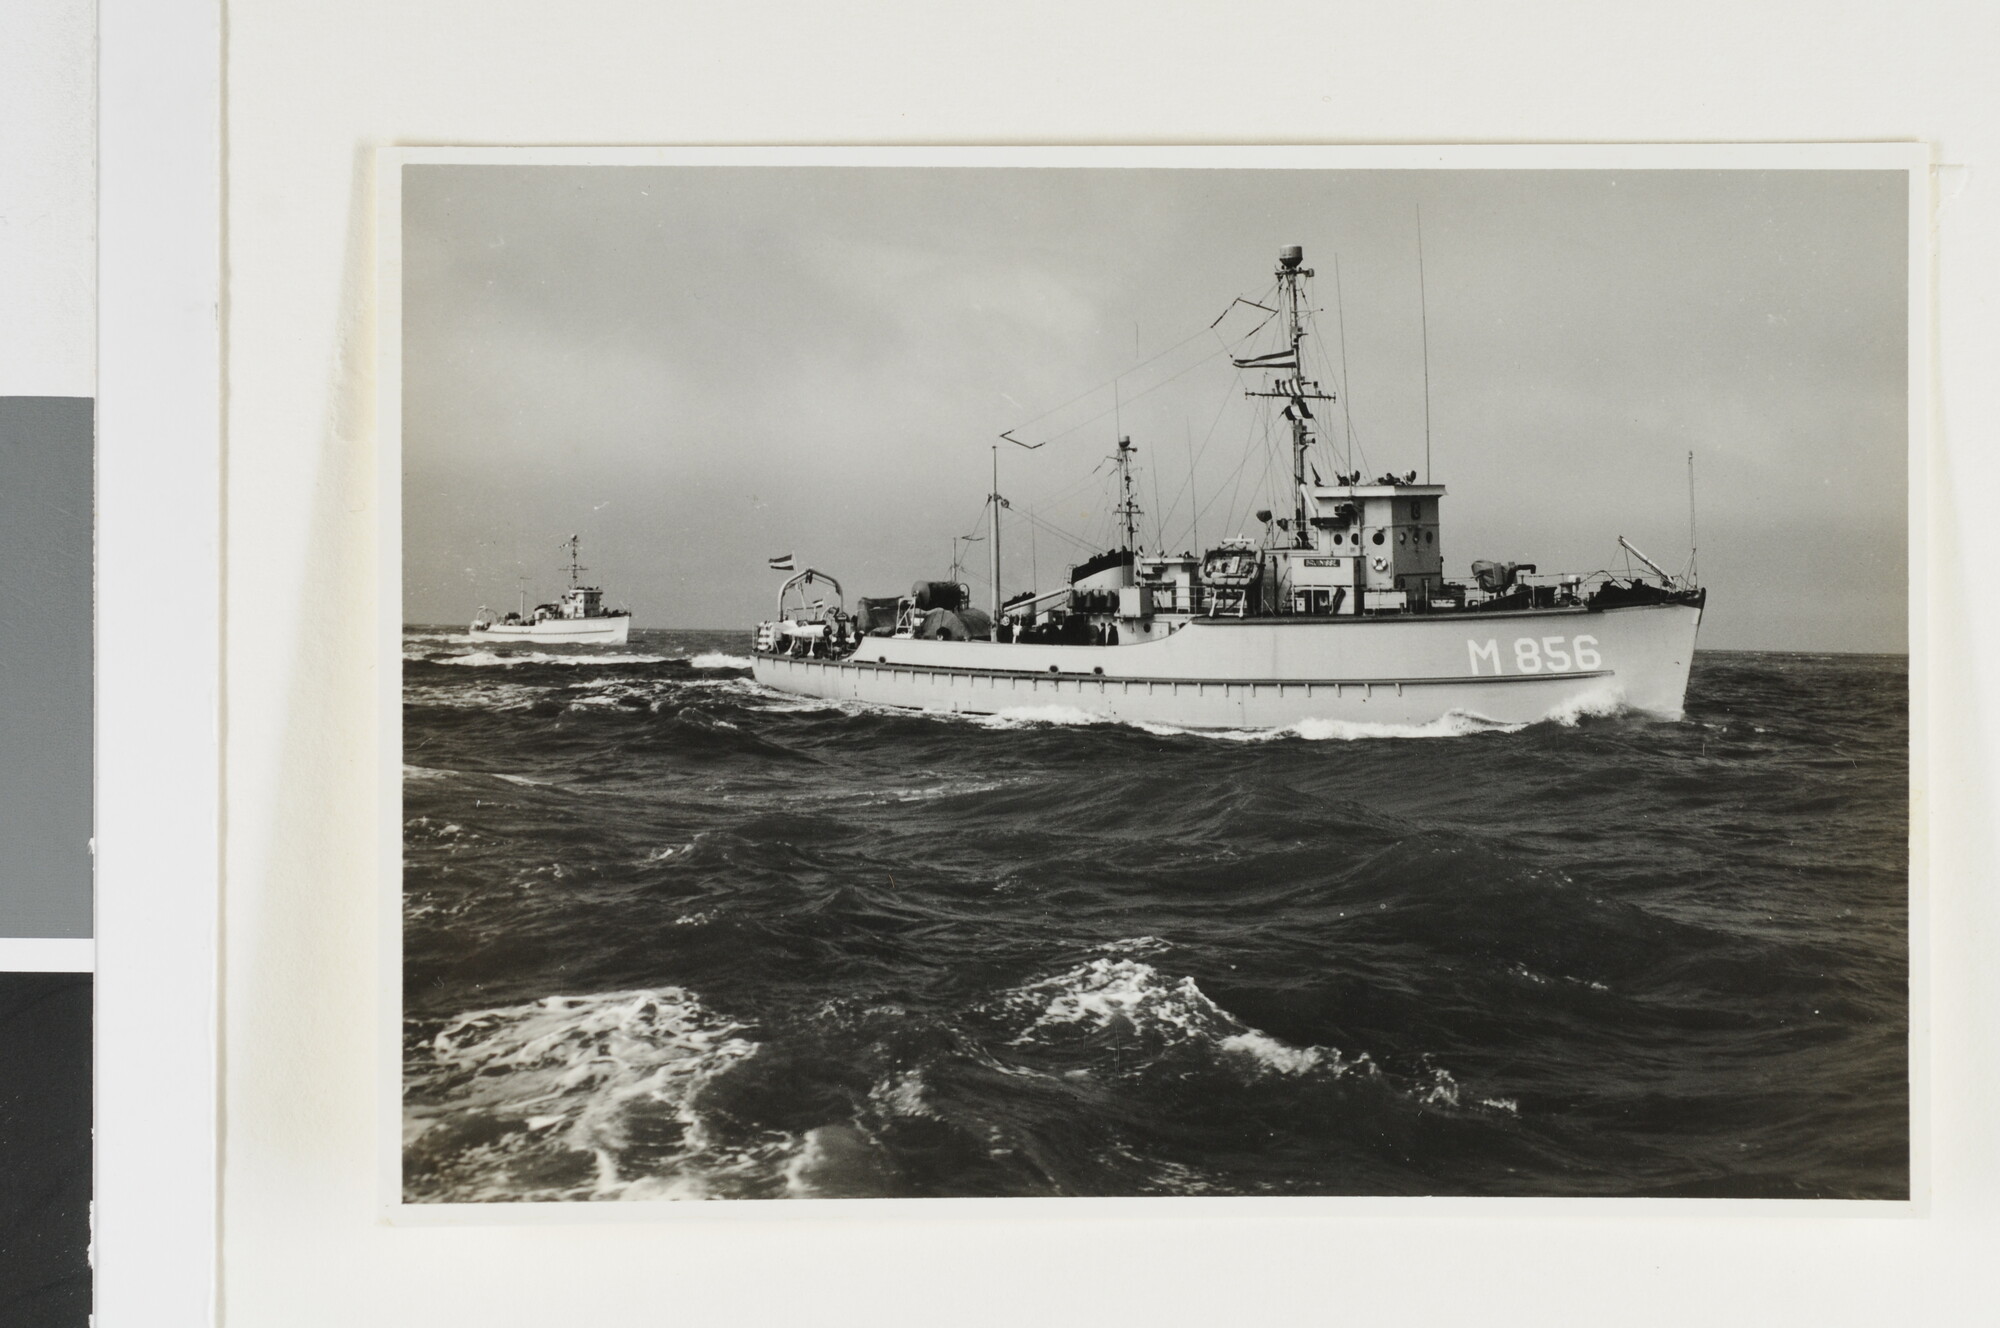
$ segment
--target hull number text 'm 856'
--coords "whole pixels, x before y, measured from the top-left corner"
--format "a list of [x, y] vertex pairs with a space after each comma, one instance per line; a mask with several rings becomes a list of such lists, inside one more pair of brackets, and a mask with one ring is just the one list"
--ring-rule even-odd
[[[1579, 635], [1572, 638], [1558, 636], [1517, 638], [1512, 642], [1513, 672], [1527, 674], [1598, 670], [1603, 667], [1595, 636]], [[1504, 656], [1498, 641], [1490, 639], [1484, 642], [1467, 641], [1472, 675], [1484, 673], [1500, 674], [1510, 671], [1503, 666]]]

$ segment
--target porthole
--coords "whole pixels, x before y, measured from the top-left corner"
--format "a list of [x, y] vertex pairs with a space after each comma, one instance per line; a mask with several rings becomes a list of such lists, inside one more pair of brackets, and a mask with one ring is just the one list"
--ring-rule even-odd
[[1420, 502], [1413, 501], [1410, 505], [1410, 519], [1417, 520], [1421, 518], [1421, 506]]
[[1435, 544], [1436, 531], [1425, 531], [1425, 540], [1426, 544]]
[[1372, 533], [1372, 543], [1379, 546], [1385, 542], [1386, 534], [1384, 530], [1378, 529]]
[[1401, 544], [1407, 543], [1408, 539], [1408, 532], [1403, 530], [1398, 530], [1398, 543]]

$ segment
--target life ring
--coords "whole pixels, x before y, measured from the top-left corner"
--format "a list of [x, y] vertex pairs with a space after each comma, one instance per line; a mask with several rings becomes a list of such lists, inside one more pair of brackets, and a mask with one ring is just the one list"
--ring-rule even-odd
[[1380, 556], [1371, 559], [1371, 565], [1374, 571], [1378, 573], [1387, 572], [1389, 565], [1388, 559]]

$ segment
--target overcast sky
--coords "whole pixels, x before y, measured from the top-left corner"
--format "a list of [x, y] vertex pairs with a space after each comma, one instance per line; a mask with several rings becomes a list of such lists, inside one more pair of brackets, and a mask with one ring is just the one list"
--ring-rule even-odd
[[[1269, 483], [1287, 470], [1286, 450], [1223, 349], [1276, 345], [1259, 312], [1230, 301], [1267, 299], [1279, 247], [1304, 245], [1315, 312], [1308, 359], [1347, 400], [1321, 411], [1323, 474], [1355, 448], [1370, 475], [1425, 467], [1424, 291], [1428, 293], [1430, 473], [1447, 487], [1440, 538], [1451, 577], [1482, 557], [1581, 571], [1624, 566], [1620, 533], [1675, 571], [1689, 554], [1687, 452], [1695, 453], [1701, 578], [1711, 589], [1704, 648], [1904, 650], [1906, 637], [1906, 193], [1901, 173], [1091, 170], [426, 165], [405, 168], [404, 438], [405, 619], [459, 625], [478, 608], [549, 598], [562, 582], [560, 539], [579, 532], [592, 577], [643, 626], [744, 628], [770, 613], [779, 581], [765, 560], [786, 551], [839, 577], [850, 596], [889, 594], [948, 571], [954, 535], [980, 534], [993, 443], [1003, 429], [1042, 448], [999, 455], [1006, 590], [1046, 584], [1110, 534], [1108, 457], [1121, 427], [1138, 445], [1142, 543], [1189, 549], [1253, 529], [1256, 508], [1290, 505]], [[984, 603], [988, 545], [970, 545], [966, 576]]]

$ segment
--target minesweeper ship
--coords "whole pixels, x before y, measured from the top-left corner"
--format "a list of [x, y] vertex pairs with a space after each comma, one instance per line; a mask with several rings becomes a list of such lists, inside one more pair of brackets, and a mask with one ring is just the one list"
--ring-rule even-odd
[[574, 534], [559, 545], [569, 554], [569, 584], [556, 601], [509, 613], [495, 620], [483, 604], [468, 629], [475, 639], [495, 641], [529, 641], [552, 644], [624, 644], [628, 641], [631, 619], [630, 609], [604, 607], [601, 587], [582, 585], [582, 574], [586, 569], [580, 562], [580, 538]]
[[1679, 719], [1706, 595], [1691, 572], [1670, 575], [1620, 536], [1617, 542], [1654, 575], [1543, 574], [1532, 564], [1474, 561], [1469, 582], [1447, 580], [1440, 536], [1441, 485], [1416, 482], [1417, 475], [1339, 473], [1326, 485], [1307, 460], [1314, 441], [1314, 404], [1335, 400], [1302, 367], [1303, 250], [1280, 251], [1277, 303], [1289, 341], [1271, 354], [1231, 359], [1235, 367], [1272, 374], [1253, 396], [1271, 399], [1290, 424], [1293, 462], [1288, 514], [1259, 511], [1263, 538], [1226, 540], [1201, 554], [1146, 552], [1139, 548], [1129, 439], [1118, 440], [1121, 545], [1071, 568], [1065, 585], [1000, 599], [998, 459], [990, 502], [993, 603], [982, 613], [961, 582], [919, 581], [908, 596], [860, 600], [851, 610], [837, 578], [808, 566], [779, 590], [777, 618], [757, 626], [752, 659], [757, 682], [792, 694], [934, 711], [981, 714], [1039, 711], [1195, 729], [1284, 728], [1320, 721], [1419, 726], [1456, 715], [1508, 724], [1621, 707]]

